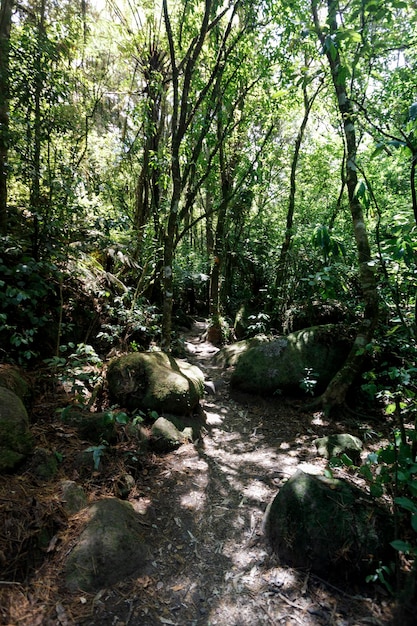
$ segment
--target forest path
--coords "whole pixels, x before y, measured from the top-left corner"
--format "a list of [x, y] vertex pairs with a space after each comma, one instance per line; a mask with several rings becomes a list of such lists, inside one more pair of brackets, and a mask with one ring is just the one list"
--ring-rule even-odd
[[367, 597], [348, 595], [331, 587], [314, 577], [279, 564], [277, 557], [271, 553], [262, 531], [265, 510], [283, 482], [299, 467], [308, 462], [322, 470], [322, 461], [315, 456], [312, 441], [323, 433], [326, 426], [321, 415], [305, 412], [300, 402], [281, 399], [270, 400], [243, 395], [231, 398], [229, 386], [230, 373], [213, 364], [213, 357], [217, 350], [205, 340], [205, 324], [198, 321], [184, 338], [189, 360], [203, 370], [207, 380], [214, 381], [216, 393], [207, 395], [202, 403], [207, 422], [201, 438], [159, 458], [139, 488], [139, 494], [130, 501], [142, 517], [152, 557], [147, 572], [132, 582], [127, 581], [111, 590], [96, 604], [93, 619], [82, 621], [84, 625], [100, 624], [154, 626], [161, 623], [182, 626], [254, 626], [258, 625], [355, 626], [384, 624], [384, 606]]

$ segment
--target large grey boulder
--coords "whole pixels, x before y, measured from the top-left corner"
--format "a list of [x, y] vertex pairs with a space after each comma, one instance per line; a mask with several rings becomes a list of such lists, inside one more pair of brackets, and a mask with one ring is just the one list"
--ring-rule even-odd
[[191, 414], [198, 404], [204, 393], [204, 376], [199, 368], [188, 363], [174, 358], [162, 352], [137, 353], [122, 356], [111, 361], [107, 374], [107, 378], [110, 395], [113, 401], [130, 410], [140, 409], [145, 410], [152, 410], [180, 415]]
[[29, 427], [29, 421], [27, 412], [21, 399], [12, 391], [0, 386], [0, 471], [11, 471], [28, 456], [32, 452], [34, 445], [33, 439]]
[[278, 392], [293, 393], [299, 393], [303, 383], [309, 378], [313, 384], [308, 391], [315, 393], [321, 393], [345, 361], [352, 343], [345, 337], [338, 326], [331, 325], [308, 328], [276, 339], [251, 348], [243, 353], [237, 361], [236, 366], [231, 378], [231, 385], [235, 388], [250, 393], [271, 395]]
[[283, 486], [268, 509], [265, 527], [270, 543], [282, 562], [297, 567], [308, 569], [329, 580], [364, 581], [367, 574], [374, 573], [380, 561], [388, 562], [391, 557], [389, 544], [394, 538], [392, 519], [388, 512], [381, 508], [362, 491], [343, 480], [314, 475], [298, 470]]
[[87, 591], [95, 591], [112, 585], [128, 576], [143, 570], [147, 557], [146, 540], [133, 507], [127, 502], [114, 498], [106, 498], [89, 507], [87, 515], [87, 523], [77, 542], [68, 556], [65, 566], [65, 579], [67, 587], [70, 591], [82, 590]]

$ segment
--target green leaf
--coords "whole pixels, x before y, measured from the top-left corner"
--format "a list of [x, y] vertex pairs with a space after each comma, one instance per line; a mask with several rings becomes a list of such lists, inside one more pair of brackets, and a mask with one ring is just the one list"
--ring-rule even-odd
[[370, 488], [370, 492], [372, 496], [377, 498], [382, 496], [383, 494], [383, 490], [382, 486], [378, 483], [373, 483], [375, 484], [371, 484]]
[[417, 513], [417, 507], [415, 503], [413, 501], [406, 497], [396, 497], [394, 501], [395, 503], [404, 509], [410, 511], [414, 513]]
[[338, 70], [337, 74], [336, 83], [339, 85], [343, 85], [346, 81], [346, 80], [349, 76], [349, 71], [347, 67], [341, 65]]
[[101, 458], [107, 446], [105, 445], [101, 445], [97, 446], [92, 446], [86, 449], [86, 452], [93, 452], [94, 470], [98, 470], [100, 463]]
[[382, 152], [383, 152], [386, 146], [385, 147], [385, 143], [381, 142], [377, 144], [375, 149], [372, 153], [371, 155], [371, 159], [375, 158], [377, 156]]
[[401, 540], [395, 540], [390, 543], [390, 544], [394, 549], [400, 552], [409, 553], [411, 549], [411, 545], [407, 542], [405, 542]]
[[392, 464], [395, 462], [396, 458], [396, 454], [394, 449], [392, 448], [386, 448], [379, 451], [378, 456], [379, 461], [380, 461], [384, 462], [388, 464]]
[[348, 467], [353, 467], [354, 464], [351, 458], [345, 453], [344, 452], [341, 456], [341, 459], [344, 465]]
[[395, 403], [391, 403], [385, 407], [385, 411], [386, 415], [392, 415], [396, 410], [396, 405]]
[[117, 423], [124, 425], [125, 425], [128, 423], [129, 419], [127, 414], [123, 412], [118, 412], [120, 413], [117, 413], [115, 418]]
[[368, 465], [364, 465], [360, 467], [359, 472], [362, 476], [369, 481], [373, 481], [373, 477], [370, 469]]
[[344, 464], [342, 459], [338, 457], [333, 457], [329, 459], [329, 467], [343, 467]]
[[411, 525], [414, 531], [417, 532], [417, 514], [415, 513], [414, 513], [411, 518]]

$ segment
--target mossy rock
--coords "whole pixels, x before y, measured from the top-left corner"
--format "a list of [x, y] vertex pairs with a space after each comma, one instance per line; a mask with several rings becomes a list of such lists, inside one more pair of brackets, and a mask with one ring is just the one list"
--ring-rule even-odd
[[349, 352], [351, 345], [351, 341], [345, 337], [338, 326], [329, 325], [314, 327], [284, 336], [251, 348], [241, 354], [237, 361], [235, 369], [231, 377], [231, 386], [247, 393], [272, 395], [278, 392], [293, 394], [300, 393], [307, 376], [315, 383], [310, 390], [314, 393], [321, 393], [343, 364]]
[[330, 459], [333, 457], [339, 457], [345, 453], [352, 461], [355, 465], [359, 465], [361, 461], [361, 454], [363, 447], [363, 443], [359, 438], [347, 433], [342, 433], [340, 434], [335, 434], [323, 437], [315, 440], [314, 443], [317, 449], [318, 454], [326, 459]]
[[107, 374], [108, 387], [112, 401], [129, 410], [153, 410], [160, 413], [165, 412], [179, 415], [184, 414], [191, 414], [198, 404], [204, 393], [204, 376], [200, 369], [184, 361], [178, 360], [162, 352], [150, 352], [148, 353], [133, 353], [115, 359], [110, 363]]
[[389, 562], [393, 555], [389, 544], [394, 538], [393, 524], [390, 514], [380, 507], [363, 492], [345, 481], [310, 474], [298, 470], [283, 486], [273, 501], [268, 511], [266, 525], [267, 534], [274, 550], [282, 562], [295, 567], [309, 569], [328, 580], [365, 581], [366, 575], [374, 572], [380, 561]]
[[16, 366], [8, 364], [0, 364], [0, 387], [8, 389], [16, 394], [22, 401], [27, 408], [30, 404], [32, 399], [32, 389], [23, 372]]
[[82, 487], [75, 482], [70, 480], [63, 480], [60, 485], [61, 491], [61, 502], [64, 509], [68, 515], [72, 515], [78, 512], [87, 506], [87, 497]]
[[13, 392], [3, 387], [0, 387], [0, 472], [13, 470], [19, 464], [32, 452], [34, 445], [33, 438], [30, 431], [28, 415], [21, 399]]
[[64, 571], [67, 588], [71, 591], [83, 590], [87, 592], [94, 591], [113, 585], [131, 575], [142, 571], [148, 555], [145, 538], [136, 513], [130, 504], [116, 498], [106, 498], [90, 506], [86, 513], [87, 519], [85, 527], [78, 540], [68, 556]]
[[151, 430], [151, 436], [150, 443], [153, 449], [159, 452], [168, 452], [177, 448], [188, 441], [192, 441], [192, 431], [191, 427], [185, 428], [181, 431], [176, 427], [172, 421], [163, 417], [159, 417], [155, 422]]
[[53, 479], [56, 475], [58, 471], [58, 458], [54, 452], [43, 448], [36, 448], [31, 461], [31, 471], [38, 479], [46, 481]]
[[254, 347], [266, 344], [272, 340], [272, 338], [265, 335], [258, 335], [252, 338], [245, 339], [223, 347], [219, 351], [214, 358], [214, 363], [221, 367], [228, 367], [236, 365], [240, 357], [250, 349]]

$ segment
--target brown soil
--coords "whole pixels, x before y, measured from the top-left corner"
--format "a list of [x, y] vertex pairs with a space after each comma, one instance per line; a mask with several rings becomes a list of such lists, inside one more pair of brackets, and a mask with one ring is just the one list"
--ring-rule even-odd
[[[80, 441], [73, 431], [56, 420], [54, 410], [60, 399], [41, 396], [33, 410], [37, 419], [34, 429], [38, 444], [64, 454], [58, 477], [47, 483], [37, 480], [28, 468], [15, 476], [0, 477], [0, 565], [3, 570], [0, 583], [0, 623], [11, 625], [60, 625], [153, 626], [159, 624], [186, 626], [250, 626], [254, 625], [353, 626], [395, 624], [392, 601], [382, 588], [360, 584], [354, 589], [339, 589], [305, 571], [298, 571], [283, 564], [271, 551], [261, 529], [265, 510], [283, 482], [299, 467], [311, 464], [322, 471], [325, 463], [315, 455], [314, 438], [339, 431], [371, 435], [376, 424], [346, 420], [328, 422], [321, 413], [308, 410], [308, 400], [277, 398], [271, 399], [231, 394], [228, 382], [231, 373], [214, 366], [212, 358], [217, 350], [204, 340], [204, 325], [200, 322], [185, 338], [190, 361], [199, 365], [216, 387], [216, 394], [206, 395], [202, 406], [207, 423], [198, 441], [161, 456], [147, 455], [134, 465], [132, 461], [132, 443], [121, 435], [111, 454], [104, 461], [100, 472], [83, 473], [74, 469], [74, 458], [88, 443]], [[117, 493], [118, 478], [127, 471], [135, 476], [135, 486], [128, 499], [138, 513], [148, 540], [151, 558], [145, 572], [96, 594], [68, 593], [62, 583], [61, 570], [63, 561], [82, 524], [82, 513], [67, 519], [59, 500], [59, 482], [67, 477], [82, 484], [91, 501]], [[48, 539], [43, 547], [40, 538], [46, 527]]]

